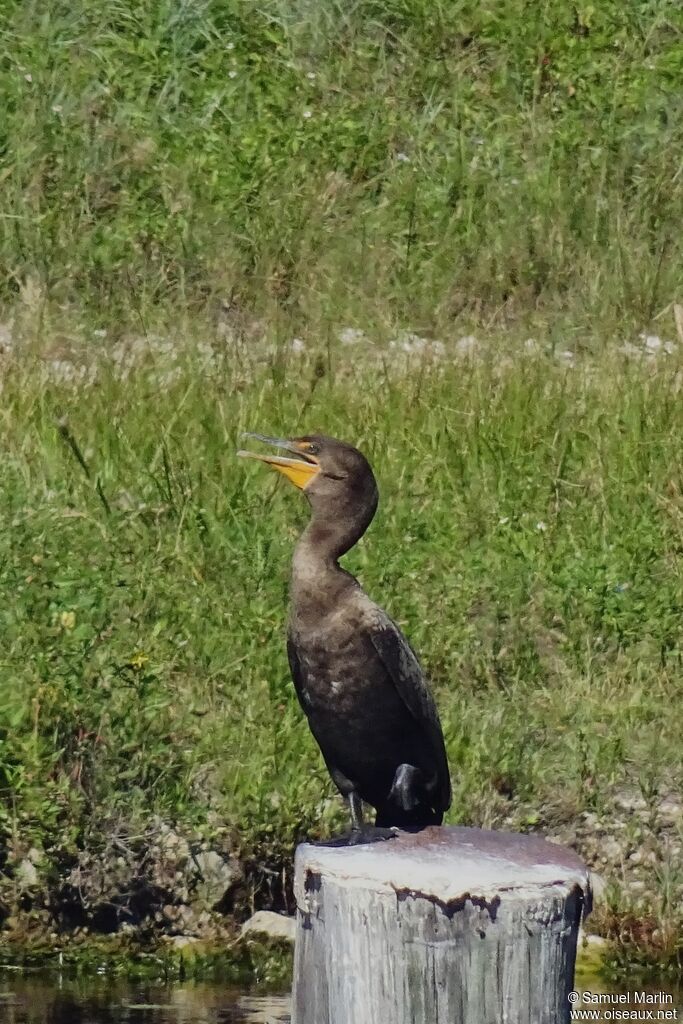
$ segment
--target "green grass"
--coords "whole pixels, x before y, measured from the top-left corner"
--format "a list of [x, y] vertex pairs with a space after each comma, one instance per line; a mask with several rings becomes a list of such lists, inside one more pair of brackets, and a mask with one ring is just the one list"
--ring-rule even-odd
[[4, 381], [0, 442], [5, 453], [0, 493], [0, 585], [7, 596], [1, 611], [0, 822], [5, 832], [59, 851], [95, 843], [112, 821], [148, 822], [153, 814], [205, 832], [224, 824], [240, 835], [245, 851], [285, 859], [295, 837], [333, 828], [343, 815], [293, 693], [283, 647], [290, 551], [307, 515], [302, 495], [264, 470], [234, 458], [242, 429], [289, 434], [317, 428], [361, 444], [376, 467], [382, 498], [376, 522], [345, 563], [401, 624], [423, 658], [441, 709], [454, 783], [450, 822], [537, 825], [548, 831], [609, 804], [614, 786], [627, 785], [649, 795], [681, 784], [680, 740], [683, 501], [683, 419], [678, 362], [646, 367], [608, 358], [566, 370], [544, 356], [388, 368], [350, 361], [343, 349], [326, 352], [326, 371], [311, 389], [311, 365], [278, 360], [238, 371], [227, 361], [206, 377], [181, 353], [179, 379], [162, 389], [152, 369], [123, 381], [101, 369], [98, 383], [85, 390], [42, 382], [30, 361], [10, 367]]
[[[453, 821], [552, 829], [608, 807], [614, 787], [627, 784], [650, 800], [680, 784], [683, 438], [679, 355], [629, 363], [617, 350], [650, 327], [669, 340], [682, 293], [682, 17], [676, 0], [612, 0], [598, 4], [398, 0], [323, 3], [233, 0], [49, 3], [6, 0], [0, 11], [0, 448], [0, 673], [0, 831], [47, 848], [56, 866], [121, 821], [132, 828], [156, 815], [205, 833], [228, 823], [253, 863], [287, 864], [295, 837], [335, 827], [342, 815], [289, 683], [283, 638], [289, 556], [306, 514], [301, 497], [233, 457], [242, 429], [292, 434], [318, 428], [361, 444], [377, 468], [383, 500], [375, 525], [346, 563], [403, 626], [425, 661], [442, 711], [454, 780]], [[445, 358], [403, 366], [389, 343], [403, 329], [444, 340]], [[670, 858], [658, 866], [657, 919], [677, 921], [681, 867]], [[470, 331], [487, 340], [475, 362], [452, 357]], [[364, 329], [366, 342], [350, 349], [336, 341], [344, 325]], [[574, 367], [562, 367], [551, 353], [574, 352]]]
[[4, 230], [0, 240], [1, 297], [11, 305], [28, 290], [70, 325], [175, 321], [177, 307], [211, 316], [221, 306], [285, 317], [294, 327], [328, 322], [330, 306], [343, 322], [383, 316], [434, 329], [455, 321], [541, 320], [558, 336], [588, 328], [607, 337], [645, 326], [680, 290], [682, 189], [681, 10], [675, 0], [611, 0], [597, 4], [480, 0], [363, 0], [358, 4], [235, 0], [46, 3], [7, 0], [0, 14], [0, 162]]

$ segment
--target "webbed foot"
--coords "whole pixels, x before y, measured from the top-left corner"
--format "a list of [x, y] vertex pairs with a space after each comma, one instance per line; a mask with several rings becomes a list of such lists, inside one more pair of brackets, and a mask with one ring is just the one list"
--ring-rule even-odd
[[355, 828], [345, 833], [312, 843], [313, 846], [324, 847], [341, 848], [374, 843], [389, 840], [397, 837], [398, 829], [379, 827], [368, 824], [363, 824], [359, 828]]

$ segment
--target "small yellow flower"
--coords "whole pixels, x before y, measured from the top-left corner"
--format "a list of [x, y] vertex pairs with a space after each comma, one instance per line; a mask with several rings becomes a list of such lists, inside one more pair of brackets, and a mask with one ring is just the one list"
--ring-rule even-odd
[[129, 665], [134, 669], [140, 671], [143, 667], [149, 661], [149, 657], [142, 651], [136, 651], [130, 659]]
[[61, 611], [59, 620], [61, 627], [65, 630], [69, 631], [74, 629], [76, 622], [75, 612], [71, 611]]

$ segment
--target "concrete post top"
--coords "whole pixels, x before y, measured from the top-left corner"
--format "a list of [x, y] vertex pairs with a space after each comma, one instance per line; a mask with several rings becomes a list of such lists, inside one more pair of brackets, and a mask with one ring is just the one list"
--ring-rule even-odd
[[352, 847], [338, 848], [302, 844], [296, 852], [296, 898], [301, 907], [315, 884], [315, 875], [321, 875], [339, 885], [370, 889], [379, 892], [411, 893], [446, 903], [466, 897], [490, 900], [494, 897], [526, 901], [540, 895], [542, 890], [552, 889], [563, 895], [576, 888], [580, 888], [590, 908], [590, 885], [588, 869], [573, 851], [546, 841], [538, 836], [461, 827], [429, 827], [418, 833], [401, 832], [395, 839]]

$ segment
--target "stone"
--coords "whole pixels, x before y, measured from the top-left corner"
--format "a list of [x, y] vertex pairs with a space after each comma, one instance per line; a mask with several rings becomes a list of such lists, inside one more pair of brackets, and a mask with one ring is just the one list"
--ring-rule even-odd
[[608, 941], [605, 937], [593, 934], [583, 934], [581, 940], [586, 946], [593, 947], [597, 949], [606, 949], [609, 945]]
[[604, 960], [609, 948], [609, 942], [604, 937], [593, 934], [587, 934], [582, 927], [580, 930], [577, 954], [577, 971], [584, 975], [592, 976], [604, 966]]
[[622, 810], [633, 812], [640, 812], [647, 811], [647, 803], [643, 796], [633, 791], [626, 789], [616, 791], [614, 801], [616, 806]]
[[184, 935], [174, 935], [172, 936], [168, 936], [166, 940], [174, 949], [182, 949], [195, 944], [200, 941], [197, 937]]
[[190, 848], [186, 839], [178, 834], [170, 828], [167, 827], [160, 830], [160, 834], [157, 840], [157, 845], [161, 854], [169, 860], [177, 864], [186, 862], [190, 855]]
[[658, 811], [659, 815], [665, 822], [674, 824], [683, 819], [683, 802], [675, 796], [668, 796], [661, 801], [658, 807]]
[[606, 838], [601, 847], [601, 852], [603, 860], [613, 863], [619, 863], [623, 858], [623, 852], [621, 844], [613, 837]]
[[18, 864], [15, 870], [15, 878], [21, 889], [27, 889], [32, 888], [38, 885], [39, 881], [38, 873], [32, 860], [26, 857]]
[[198, 877], [195, 886], [195, 901], [207, 907], [214, 907], [224, 900], [234, 885], [241, 878], [241, 869], [239, 863], [234, 859], [227, 860], [215, 851], [207, 850], [199, 853], [188, 862], [188, 870], [195, 869], [195, 873]]
[[589, 878], [591, 889], [595, 903], [601, 903], [604, 899], [608, 884], [605, 878], [597, 872], [590, 872]]
[[257, 911], [248, 921], [243, 924], [241, 931], [241, 936], [257, 934], [265, 935], [271, 938], [293, 942], [295, 938], [296, 926], [296, 921], [294, 917], [289, 917], [269, 911]]

